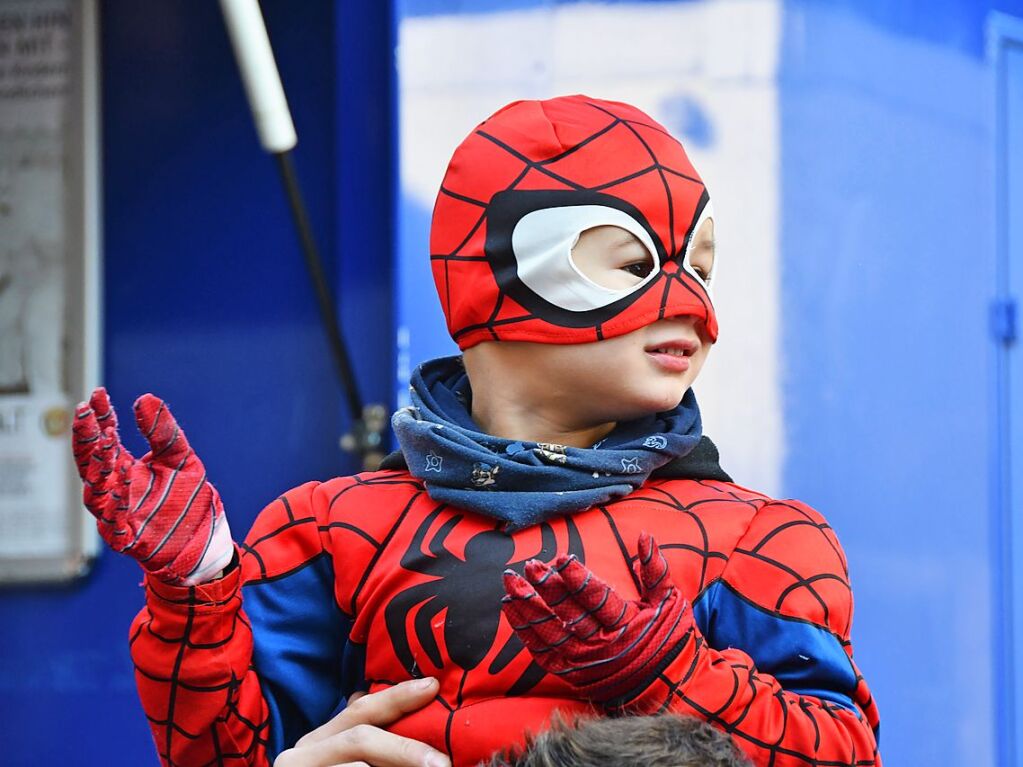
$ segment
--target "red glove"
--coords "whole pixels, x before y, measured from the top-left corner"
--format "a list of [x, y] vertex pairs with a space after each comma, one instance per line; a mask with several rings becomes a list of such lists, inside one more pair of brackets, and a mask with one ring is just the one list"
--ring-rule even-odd
[[134, 402], [136, 423], [152, 449], [140, 460], [136, 460], [121, 443], [117, 433], [117, 419], [104, 388], [95, 389], [88, 403], [78, 404], [73, 430], [73, 452], [83, 484], [83, 502], [96, 518], [101, 537], [116, 551], [127, 553], [158, 580], [175, 585], [193, 585], [211, 580], [230, 563], [235, 549], [218, 492], [206, 479], [206, 471], [163, 401], [147, 393]]
[[640, 600], [625, 601], [573, 556], [560, 555], [550, 566], [533, 560], [526, 564], [524, 578], [511, 571], [505, 571], [503, 609], [514, 630], [542, 668], [566, 680], [587, 698], [615, 708], [635, 702], [681, 651], [693, 645], [694, 623], [688, 604], [679, 594], [670, 577], [667, 564], [652, 538], [644, 532], [639, 539], [639, 560], [635, 567], [640, 587]]

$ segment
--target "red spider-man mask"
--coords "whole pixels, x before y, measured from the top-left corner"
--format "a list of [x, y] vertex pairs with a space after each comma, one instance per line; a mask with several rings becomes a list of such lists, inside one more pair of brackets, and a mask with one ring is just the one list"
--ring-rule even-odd
[[[624, 334], [666, 317], [690, 315], [702, 320], [712, 342], [717, 336], [717, 323], [707, 283], [689, 266], [688, 247], [700, 224], [711, 215], [709, 195], [679, 142], [649, 116], [630, 105], [575, 95], [540, 101], [514, 101], [478, 126], [456, 150], [450, 162], [434, 210], [431, 236], [432, 270], [452, 337], [463, 350], [487, 339], [581, 344]], [[614, 291], [590, 281], [572, 262], [571, 251], [581, 232], [602, 225], [618, 226], [631, 232], [649, 250], [655, 268], [637, 286]]]

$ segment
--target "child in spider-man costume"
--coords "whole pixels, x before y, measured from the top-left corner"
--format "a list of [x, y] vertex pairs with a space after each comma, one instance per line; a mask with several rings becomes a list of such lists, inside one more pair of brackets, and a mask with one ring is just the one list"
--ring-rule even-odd
[[730, 733], [756, 765], [878, 765], [876, 708], [851, 656], [852, 599], [844, 554], [824, 517], [799, 501], [778, 501], [734, 484], [718, 465], [716, 448], [704, 436], [691, 384], [719, 332], [709, 289], [715, 271], [710, 197], [679, 143], [651, 118], [630, 105], [574, 96], [510, 104], [476, 128], [454, 153], [437, 200], [431, 237], [432, 266], [448, 327], [465, 356], [427, 362], [412, 377], [412, 403], [393, 418], [401, 449], [377, 472], [307, 484], [282, 495], [262, 512], [244, 543], [233, 545], [219, 497], [167, 408], [150, 394], [136, 402], [136, 419], [153, 450], [138, 461], [117, 440], [115, 416], [102, 389], [76, 414], [75, 451], [85, 484], [85, 500], [106, 540], [144, 565], [147, 603], [132, 627], [131, 646], [140, 693], [165, 765], [265, 765], [344, 705], [347, 694], [425, 675], [441, 680], [437, 700], [394, 724], [393, 731], [431, 744], [466, 766], [545, 727], [553, 712], [669, 710], [702, 718]]

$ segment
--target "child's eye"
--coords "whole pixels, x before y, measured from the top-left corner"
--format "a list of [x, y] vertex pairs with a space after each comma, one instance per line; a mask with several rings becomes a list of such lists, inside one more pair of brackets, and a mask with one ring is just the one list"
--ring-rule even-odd
[[693, 265], [691, 268], [702, 281], [707, 282], [708, 276], [703, 267]]
[[652, 264], [648, 261], [642, 261], [623, 266], [621, 269], [640, 278], [644, 278], [648, 276], [652, 270]]

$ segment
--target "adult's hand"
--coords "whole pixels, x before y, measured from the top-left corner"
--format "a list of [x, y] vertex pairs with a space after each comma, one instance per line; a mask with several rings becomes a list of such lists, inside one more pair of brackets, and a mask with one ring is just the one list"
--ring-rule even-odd
[[427, 704], [435, 698], [439, 690], [438, 682], [433, 677], [406, 681], [376, 693], [352, 695], [347, 707], [332, 720], [301, 738], [294, 747], [281, 753], [274, 762], [274, 767], [450, 767], [451, 763], [447, 756], [424, 743], [390, 733], [383, 728]]

